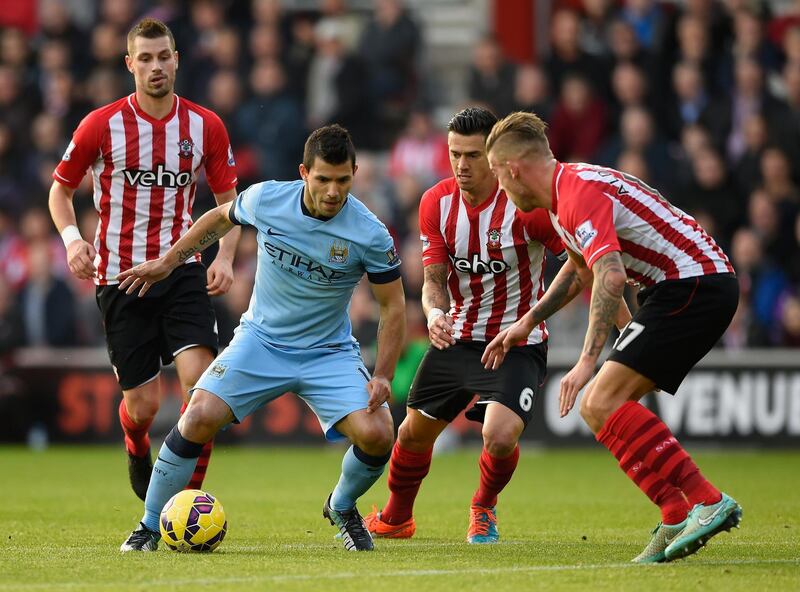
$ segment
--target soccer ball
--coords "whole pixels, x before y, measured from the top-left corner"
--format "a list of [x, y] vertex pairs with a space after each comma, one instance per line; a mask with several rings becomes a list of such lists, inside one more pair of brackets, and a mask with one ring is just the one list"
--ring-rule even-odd
[[167, 501], [160, 515], [160, 531], [164, 542], [172, 550], [181, 552], [198, 551], [213, 551], [218, 547], [226, 535], [227, 523], [224, 510], [220, 502], [211, 494], [198, 490], [183, 490]]

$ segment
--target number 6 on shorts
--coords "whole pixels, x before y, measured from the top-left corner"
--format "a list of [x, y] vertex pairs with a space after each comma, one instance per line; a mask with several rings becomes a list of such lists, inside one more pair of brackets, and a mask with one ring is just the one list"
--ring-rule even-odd
[[613, 349], [618, 351], [622, 351], [635, 339], [640, 335], [645, 328], [645, 326], [632, 320], [624, 329], [614, 344]]

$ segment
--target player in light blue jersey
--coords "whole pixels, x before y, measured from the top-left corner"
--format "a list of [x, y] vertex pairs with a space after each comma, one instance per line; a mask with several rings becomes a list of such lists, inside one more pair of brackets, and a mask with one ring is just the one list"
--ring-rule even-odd
[[[154, 466], [141, 523], [121, 547], [122, 552], [156, 550], [159, 537], [159, 515], [165, 502], [187, 484], [203, 444], [225, 425], [240, 420], [289, 390], [301, 396], [316, 414], [328, 440], [349, 439], [352, 444], [343, 457], [341, 478], [323, 506], [323, 515], [336, 525], [348, 550], [372, 550], [373, 543], [355, 503], [383, 473], [393, 442], [393, 422], [386, 403], [405, 332], [405, 302], [397, 254], [387, 228], [349, 192], [356, 170], [355, 151], [348, 132], [337, 124], [316, 130], [308, 137], [300, 170], [302, 180], [291, 182], [269, 181], [253, 185], [239, 195], [234, 202], [207, 212], [164, 256], [119, 274], [120, 289], [141, 295], [188, 258], [218, 240], [236, 225], [251, 225], [257, 229], [259, 246], [254, 291], [248, 308], [229, 347], [219, 355], [197, 383], [187, 411], [166, 438]], [[348, 312], [352, 293], [365, 271], [380, 308], [377, 360], [372, 378], [364, 367], [356, 340], [352, 336]]]

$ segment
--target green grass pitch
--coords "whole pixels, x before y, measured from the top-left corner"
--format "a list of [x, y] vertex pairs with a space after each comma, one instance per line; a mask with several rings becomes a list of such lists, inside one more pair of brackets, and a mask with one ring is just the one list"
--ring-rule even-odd
[[[117, 548], [139, 519], [142, 505], [128, 488], [124, 453], [121, 447], [55, 447], [39, 453], [20, 448], [0, 447], [0, 590], [74, 591], [81, 590], [234, 590], [441, 591], [602, 590], [669, 590], [780, 591], [800, 588], [800, 452], [698, 452], [695, 456], [706, 475], [739, 500], [745, 511], [741, 529], [719, 535], [699, 555], [671, 564], [635, 566], [628, 561], [644, 547], [659, 514], [625, 477], [605, 451], [552, 451], [524, 450], [514, 479], [502, 495], [497, 509], [502, 543], [488, 548], [465, 544], [468, 504], [477, 482], [477, 448], [437, 456], [416, 505], [417, 535], [408, 541], [377, 541], [374, 553], [347, 553], [333, 537], [335, 531], [321, 516], [322, 504], [338, 476], [342, 448], [218, 448], [213, 455], [205, 488], [219, 497], [227, 512], [229, 535], [214, 554], [177, 554], [162, 548], [152, 554], [121, 555]], [[359, 503], [363, 514], [387, 499], [385, 476]]]

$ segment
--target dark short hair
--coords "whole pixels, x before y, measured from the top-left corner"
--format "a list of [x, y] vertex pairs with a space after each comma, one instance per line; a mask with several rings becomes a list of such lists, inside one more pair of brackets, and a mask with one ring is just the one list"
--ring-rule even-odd
[[487, 109], [482, 107], [467, 107], [453, 116], [449, 122], [447, 127], [448, 131], [467, 136], [481, 134], [484, 138], [488, 136], [493, 126], [498, 120], [494, 113]]
[[168, 37], [173, 52], [176, 48], [174, 36], [168, 26], [163, 22], [157, 19], [147, 17], [140, 21], [131, 28], [127, 36], [127, 45], [128, 55], [133, 55], [133, 44], [136, 37], [142, 37], [150, 39], [156, 39], [162, 37]]
[[311, 169], [317, 157], [329, 164], [338, 165], [349, 160], [353, 169], [355, 169], [356, 159], [356, 152], [350, 134], [347, 129], [337, 124], [332, 124], [318, 129], [312, 132], [305, 143], [303, 158], [303, 164], [306, 169]]

